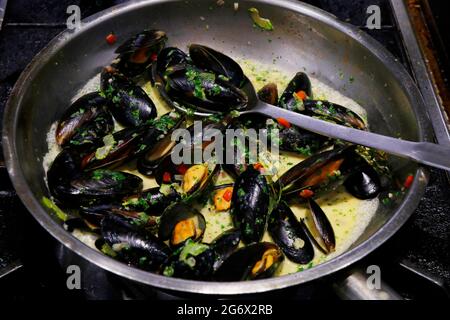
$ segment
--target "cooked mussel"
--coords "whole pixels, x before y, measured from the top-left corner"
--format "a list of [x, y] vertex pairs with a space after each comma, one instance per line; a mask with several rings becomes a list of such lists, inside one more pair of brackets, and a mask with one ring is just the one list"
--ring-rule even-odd
[[298, 72], [294, 77], [288, 84], [285, 90], [281, 96], [279, 100], [279, 106], [286, 109], [293, 111], [303, 111], [303, 100], [308, 98], [312, 99], [312, 95], [311, 84], [309, 77], [303, 72]]
[[160, 191], [160, 187], [155, 187], [142, 191], [141, 193], [127, 197], [122, 201], [122, 205], [128, 209], [134, 211], [140, 211], [144, 212], [149, 215], [156, 216], [160, 216], [167, 207], [172, 203], [177, 201], [181, 198], [179, 193], [172, 188], [166, 188], [164, 193]]
[[248, 102], [248, 98], [245, 93], [233, 85], [217, 76], [213, 73], [202, 70], [194, 66], [187, 64], [180, 64], [168, 68], [165, 73], [164, 79], [165, 83], [165, 90], [172, 99], [180, 104], [200, 110], [204, 110], [222, 113], [227, 111], [244, 109]]
[[119, 70], [122, 73], [127, 76], [136, 76], [144, 72], [147, 67], [154, 61], [157, 59], [157, 56], [164, 47], [167, 40], [167, 37], [164, 31], [158, 30], [146, 30], [139, 33], [129, 39], [115, 50], [115, 53], [119, 54], [118, 58], [119, 60], [115, 65]]
[[[113, 250], [112, 255], [117, 255], [116, 258], [129, 264], [147, 270], [154, 271], [158, 271], [162, 264], [166, 262], [171, 253], [170, 249], [161, 241], [150, 233], [143, 230], [138, 229], [121, 216], [109, 215], [103, 218], [101, 222], [101, 233], [103, 238], [106, 243]], [[96, 244], [102, 249], [102, 242]]]
[[117, 121], [124, 126], [137, 126], [145, 124], [149, 120], [154, 119], [157, 115], [156, 107], [153, 102], [143, 89], [135, 84], [112, 67], [106, 67], [101, 74], [101, 90], [104, 95], [110, 102], [110, 110]]
[[227, 258], [215, 273], [214, 278], [219, 281], [238, 281], [260, 279], [271, 277], [276, 271], [284, 259], [284, 257], [279, 247], [273, 243], [265, 242], [254, 243], [239, 249]]
[[315, 228], [319, 237], [311, 238], [316, 240], [316, 243], [320, 249], [326, 253], [334, 252], [336, 243], [334, 231], [330, 222], [326, 215], [320, 206], [312, 198], [308, 198], [308, 203], [310, 212], [313, 218]]
[[65, 112], [59, 121], [56, 131], [56, 142], [63, 147], [68, 145], [75, 146], [81, 146], [87, 144], [91, 145], [97, 143], [103, 136], [112, 132], [114, 128], [114, 121], [108, 109], [108, 101], [97, 92], [93, 92], [85, 95], [76, 100]]
[[230, 82], [237, 87], [241, 87], [245, 80], [244, 74], [241, 68], [238, 63], [231, 58], [224, 54], [209, 47], [197, 44], [191, 44], [189, 47], [189, 54], [192, 61], [195, 65], [201, 69], [207, 70], [221, 76], [226, 80]]
[[153, 81], [158, 80], [154, 78], [156, 77], [163, 78], [166, 70], [170, 67], [175, 65], [189, 63], [189, 58], [186, 53], [179, 49], [175, 47], [166, 47], [159, 54], [156, 62], [152, 68], [152, 73]]
[[318, 117], [322, 119], [358, 129], [365, 130], [367, 129], [366, 125], [364, 121], [359, 115], [347, 108], [343, 106], [324, 100], [313, 100], [307, 99], [303, 101], [303, 105], [301, 113], [311, 116]]
[[274, 241], [281, 249], [288, 259], [296, 263], [303, 264], [309, 263], [314, 257], [314, 249], [307, 235], [306, 227], [303, 220], [298, 220], [288, 205], [284, 202], [280, 202], [278, 206], [273, 210], [269, 218], [268, 229], [269, 233]]
[[271, 199], [269, 187], [265, 177], [257, 170], [252, 166], [248, 166], [246, 170], [236, 179], [233, 190], [232, 199], [231, 214], [233, 218], [234, 225], [242, 231], [242, 240], [246, 243], [256, 242], [260, 241], [264, 233], [266, 226], [266, 222]]
[[124, 197], [128, 195], [137, 193], [141, 191], [143, 184], [142, 179], [134, 175], [124, 172], [99, 169], [93, 171], [85, 172], [69, 181], [65, 181], [62, 183], [53, 187], [54, 194], [57, 199], [65, 203], [74, 205], [85, 204], [90, 205], [96, 203], [102, 203], [109, 202], [115, 199]]
[[199, 243], [189, 239], [185, 243], [182, 248], [177, 250], [169, 259], [163, 270], [164, 275], [189, 279], [195, 279], [210, 280], [213, 274], [232, 253], [236, 250], [239, 243], [240, 235], [240, 231], [236, 229], [232, 229], [218, 236], [211, 244]]
[[273, 105], [277, 105], [279, 100], [278, 96], [278, 92], [277, 85], [274, 83], [268, 83], [260, 89], [257, 93], [259, 99], [265, 102]]
[[147, 151], [155, 148], [161, 140], [166, 138], [171, 130], [181, 121], [182, 117], [175, 113], [171, 113], [162, 116], [160, 119], [154, 120], [147, 124], [123, 129], [103, 138], [103, 145], [100, 145], [94, 150], [83, 157], [83, 168], [91, 170], [107, 166], [118, 165], [144, 155]]
[[180, 247], [186, 240], [191, 239], [197, 242], [202, 237], [206, 227], [205, 219], [202, 214], [190, 205], [183, 203], [174, 203], [166, 208], [166, 209], [161, 216], [158, 233], [158, 238], [164, 241], [169, 239], [170, 247]]

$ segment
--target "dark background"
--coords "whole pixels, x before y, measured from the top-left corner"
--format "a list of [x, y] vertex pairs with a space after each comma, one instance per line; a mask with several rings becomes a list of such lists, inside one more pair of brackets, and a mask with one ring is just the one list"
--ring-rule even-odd
[[[398, 281], [398, 271], [404, 276], [404, 270], [398, 267], [399, 262], [405, 262], [448, 284], [450, 283], [450, 189], [444, 172], [439, 170], [431, 170], [431, 178], [424, 197], [414, 215], [400, 231], [380, 249], [370, 256], [369, 260], [381, 265], [386, 265], [387, 276], [405, 296], [427, 298], [424, 293], [415, 293], [421, 287], [407, 280]], [[54, 262], [48, 246], [52, 245], [53, 241], [36, 223], [17, 198], [5, 170], [0, 169], [0, 270], [19, 258], [26, 266], [6, 279], [0, 279], [0, 290], [3, 294], [17, 298], [30, 297], [62, 297], [74, 295], [66, 292], [61, 296], [60, 291], [65, 284], [65, 278]], [[65, 28], [65, 22], [67, 18], [66, 9], [68, 5], [76, 4], [81, 7], [82, 16], [86, 17], [107, 7], [125, 1], [115, 0], [10, 0], [6, 12], [5, 19], [0, 35], [0, 119], [9, 94], [20, 73], [30, 61], [51, 39]], [[337, 1], [325, 0], [315, 0], [309, 2], [333, 13], [343, 20], [364, 28], [367, 5], [377, 4], [381, 7], [383, 28], [379, 30], [366, 30], [390, 50], [409, 70], [409, 62], [401, 43], [401, 39], [391, 16], [388, 1], [382, 0]], [[411, 293], [411, 286], [418, 287]], [[2, 288], [8, 288], [7, 294]], [[1, 153], [0, 161], [4, 158]]]

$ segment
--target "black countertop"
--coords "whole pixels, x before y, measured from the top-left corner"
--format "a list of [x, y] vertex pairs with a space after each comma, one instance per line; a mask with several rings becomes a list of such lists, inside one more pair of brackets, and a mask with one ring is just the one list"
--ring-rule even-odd
[[[125, 1], [103, 0], [45, 0], [9, 0], [3, 27], [0, 33], [0, 119], [9, 94], [20, 73], [34, 56], [57, 34], [65, 28], [66, 11], [67, 5], [80, 4], [83, 18], [113, 4]], [[382, 260], [382, 264], [399, 261], [407, 261], [431, 275], [444, 280], [449, 286], [450, 282], [450, 189], [444, 171], [431, 169], [430, 181], [425, 194], [413, 216], [399, 232], [369, 258], [377, 261]], [[35, 223], [16, 197], [5, 170], [0, 175], [0, 268], [21, 257], [23, 252], [29, 248], [29, 244], [23, 242], [25, 230]], [[402, 49], [399, 34], [391, 18], [388, 1], [382, 0], [337, 1], [325, 0], [314, 0], [309, 2], [333, 13], [343, 20], [364, 28], [363, 23], [367, 6], [371, 4], [379, 4], [383, 14], [383, 29], [377, 31], [365, 30], [381, 42], [408, 67], [406, 56]], [[38, 233], [40, 237], [46, 237], [45, 233]]]

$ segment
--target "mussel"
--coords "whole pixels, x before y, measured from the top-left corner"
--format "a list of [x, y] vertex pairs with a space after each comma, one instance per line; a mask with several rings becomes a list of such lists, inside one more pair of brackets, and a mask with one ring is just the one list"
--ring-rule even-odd
[[245, 80], [244, 74], [238, 63], [226, 55], [209, 47], [197, 44], [191, 44], [189, 47], [189, 54], [193, 64], [201, 69], [207, 70], [221, 76], [238, 88], [242, 86]]
[[90, 170], [107, 166], [115, 165], [116, 166], [140, 156], [144, 155], [149, 150], [153, 150], [160, 140], [170, 137], [169, 132], [182, 122], [182, 117], [175, 113], [171, 113], [162, 116], [162, 117], [147, 124], [123, 129], [103, 138], [103, 144], [83, 157], [83, 168]]
[[269, 233], [274, 241], [282, 250], [289, 260], [301, 264], [308, 264], [314, 257], [314, 249], [307, 234], [306, 227], [303, 220], [298, 221], [293, 212], [285, 202], [280, 202], [276, 208], [272, 212], [269, 218], [268, 227]]
[[313, 238], [320, 249], [326, 253], [334, 252], [336, 243], [334, 232], [331, 224], [326, 215], [318, 204], [311, 198], [308, 198], [308, 203], [311, 215], [312, 215], [315, 227], [319, 236], [318, 238]]
[[110, 109], [115, 119], [123, 126], [137, 126], [145, 124], [149, 120], [154, 119], [157, 115], [156, 107], [153, 102], [143, 89], [135, 84], [112, 67], [106, 67], [101, 74], [101, 90], [103, 94], [110, 102]]
[[167, 207], [161, 216], [158, 233], [158, 238], [164, 241], [169, 239], [170, 247], [181, 247], [189, 238], [195, 241], [199, 241], [202, 237], [206, 227], [206, 223], [205, 219], [201, 213], [191, 206], [181, 202], [179, 203], [175, 203]]
[[122, 73], [127, 76], [136, 76], [144, 72], [147, 67], [154, 61], [156, 60], [158, 55], [163, 48], [167, 40], [166, 32], [159, 30], [146, 30], [139, 33], [129, 39], [115, 50], [115, 53], [119, 54], [118, 58], [119, 60], [115, 65], [119, 70]]
[[214, 273], [231, 254], [236, 250], [239, 243], [240, 235], [240, 231], [236, 229], [232, 229], [220, 235], [210, 244], [195, 242], [190, 239], [186, 241], [182, 248], [179, 249], [170, 257], [163, 270], [163, 274], [168, 276], [192, 279], [210, 280]]
[[251, 243], [260, 241], [264, 233], [266, 226], [267, 215], [269, 214], [269, 210], [271, 198], [269, 187], [265, 177], [257, 170], [252, 166], [248, 166], [246, 170], [236, 179], [233, 190], [232, 201], [231, 214], [233, 218], [234, 225], [241, 230], [243, 243]]
[[76, 100], [65, 112], [59, 121], [56, 131], [56, 142], [63, 147], [68, 145], [75, 146], [81, 146], [86, 144], [91, 145], [97, 143], [103, 136], [112, 132], [114, 128], [114, 121], [108, 109], [108, 101], [97, 92], [93, 92], [85, 95]]
[[57, 199], [64, 203], [75, 205], [83, 204], [90, 205], [96, 203], [102, 203], [109, 202], [115, 199], [124, 197], [128, 195], [137, 193], [141, 191], [143, 184], [142, 179], [134, 175], [124, 172], [99, 169], [93, 171], [85, 172], [75, 177], [69, 181], [64, 181], [60, 184], [53, 186], [52, 189], [54, 194]]
[[166, 47], [159, 54], [156, 62], [152, 68], [152, 72], [151, 75], [154, 82], [161, 78], [163, 78], [166, 71], [169, 67], [180, 64], [185, 64], [190, 62], [189, 58], [186, 53], [179, 49], [175, 47]]
[[130, 210], [136, 211], [140, 211], [144, 212], [149, 215], [156, 216], [160, 216], [167, 207], [174, 202], [179, 201], [181, 198], [179, 193], [172, 188], [167, 188], [164, 193], [160, 191], [160, 187], [156, 187], [145, 190], [138, 194], [126, 197], [122, 202], [123, 206]]
[[182, 105], [188, 106], [195, 109], [204, 110], [222, 113], [234, 110], [240, 110], [245, 108], [248, 102], [248, 98], [245, 93], [233, 85], [210, 72], [202, 70], [194, 66], [187, 64], [178, 64], [167, 69], [164, 76], [165, 86], [165, 90], [170, 98]]
[[311, 83], [309, 77], [303, 72], [298, 72], [288, 84], [285, 90], [281, 96], [279, 100], [279, 106], [285, 109], [293, 111], [303, 111], [303, 100], [308, 98], [312, 99], [312, 94]]
[[[279, 150], [295, 152], [308, 156], [332, 144], [332, 140], [328, 138], [300, 128], [295, 126], [286, 126], [278, 125], [279, 133]], [[278, 105], [279, 100], [278, 97], [277, 86], [273, 83], [269, 83], [258, 91], [258, 97], [265, 102], [274, 105]], [[283, 94], [286, 97], [289, 86]], [[267, 124], [266, 128], [270, 130], [271, 126]], [[301, 72], [299, 76], [300, 79], [307, 75], [301, 76]], [[309, 79], [302, 82], [309, 83]], [[283, 101], [287, 98], [282, 98], [284, 99], [279, 101]], [[265, 122], [269, 123], [266, 119]], [[271, 123], [274, 123], [273, 119]]]
[[[172, 251], [161, 241], [148, 232], [138, 229], [121, 216], [109, 215], [103, 218], [101, 222], [101, 234], [105, 242], [114, 251], [108, 250], [120, 260], [125, 262], [130, 265], [136, 266], [145, 270], [154, 271], [158, 271], [162, 265], [166, 262]], [[103, 243], [101, 242], [96, 244], [103, 251]]]
[[279, 247], [275, 244], [267, 242], [261, 242], [259, 243], [254, 243], [239, 249], [229, 256], [218, 269], [214, 275], [214, 279], [220, 281], [238, 281], [260, 279], [271, 277], [276, 271], [284, 259], [284, 257]]

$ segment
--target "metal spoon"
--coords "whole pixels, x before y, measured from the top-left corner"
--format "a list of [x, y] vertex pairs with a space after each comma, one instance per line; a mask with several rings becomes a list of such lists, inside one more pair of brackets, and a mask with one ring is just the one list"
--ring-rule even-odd
[[[449, 147], [427, 142], [418, 142], [410, 141], [352, 128], [332, 123], [274, 106], [261, 101], [258, 97], [252, 83], [248, 80], [242, 89], [248, 95], [248, 103], [245, 110], [239, 112], [242, 114], [248, 114], [255, 113], [265, 115], [274, 118], [284, 118], [292, 124], [309, 131], [325, 136], [384, 151], [390, 154], [410, 159], [420, 163], [450, 171], [450, 149]], [[194, 111], [194, 115], [203, 117], [212, 115], [218, 113], [215, 111], [206, 112], [203, 108], [202, 111]], [[175, 103], [175, 107], [182, 112], [188, 112], [183, 107]]]

